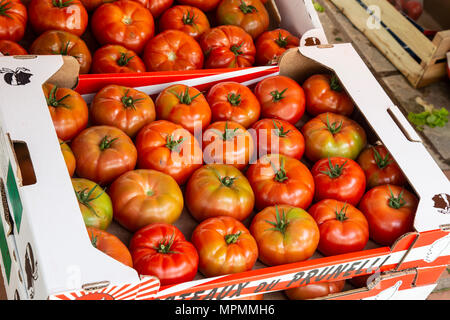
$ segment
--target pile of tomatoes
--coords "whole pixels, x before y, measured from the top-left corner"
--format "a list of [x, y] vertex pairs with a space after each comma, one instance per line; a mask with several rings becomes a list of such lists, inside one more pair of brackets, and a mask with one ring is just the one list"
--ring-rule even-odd
[[[116, 85], [108, 85], [97, 93], [89, 107], [77, 92], [45, 83], [43, 87], [53, 121], [73, 184], [83, 217], [94, 245], [145, 275], [157, 275], [163, 286], [192, 280], [200, 272], [205, 278], [247, 271], [253, 268], [257, 260], [268, 266], [274, 266], [308, 260], [318, 250], [324, 257], [364, 250], [369, 238], [381, 245], [391, 245], [399, 237], [412, 229], [418, 199], [408, 188], [406, 178], [385, 147], [379, 144], [370, 146], [364, 128], [350, 117], [354, 114], [355, 107], [336, 76], [328, 74], [314, 74], [301, 84], [281, 74], [263, 79], [252, 88], [233, 81], [226, 81], [215, 84], [204, 93], [182, 84], [171, 85], [160, 92], [155, 101], [149, 96], [135, 89]], [[106, 231], [113, 219], [133, 235], [128, 247]], [[185, 235], [175, 226], [184, 209], [197, 223], [193, 234]], [[343, 285], [329, 284], [318, 289], [330, 292]], [[286, 294], [290, 297], [304, 297], [304, 288]]]
[[265, 4], [266, 0], [177, 0], [136, 0], [0, 0], [0, 52], [5, 55], [37, 54], [42, 55], [56, 54], [74, 56], [80, 64], [80, 73], [123, 73], [224, 68], [249, 67], [255, 65], [269, 65], [276, 64], [281, 54], [287, 49], [299, 46], [299, 38], [282, 29], [269, 30], [270, 20]]

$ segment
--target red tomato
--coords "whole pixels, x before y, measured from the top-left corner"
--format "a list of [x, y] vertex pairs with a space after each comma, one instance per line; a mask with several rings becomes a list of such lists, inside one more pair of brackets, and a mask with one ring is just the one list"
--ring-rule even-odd
[[116, 0], [80, 0], [82, 4], [83, 4], [87, 11], [89, 11], [89, 12], [94, 10], [103, 4], [115, 1]]
[[182, 126], [190, 132], [190, 133], [195, 134], [195, 130], [205, 129], [210, 124], [211, 118], [211, 110], [207, 101], [203, 94], [195, 88], [186, 86], [181, 84], [177, 84], [166, 88], [158, 95], [156, 102], [156, 111], [158, 119], [171, 121]]
[[317, 74], [308, 78], [303, 84], [303, 88], [305, 92], [306, 100], [306, 109], [309, 114], [316, 116], [322, 113], [329, 112], [340, 114], [345, 116], [349, 116], [353, 113], [354, 107], [353, 101], [351, 99], [342, 87], [337, 77], [324, 74]]
[[207, 277], [212, 277], [243, 272], [248, 271], [252, 269], [258, 257], [258, 248], [255, 240], [246, 227], [240, 222], [234, 218], [221, 216], [208, 219], [199, 224], [193, 232], [191, 240], [198, 252], [199, 256], [199, 269], [202, 274]]
[[176, 30], [166, 30], [159, 34], [148, 42], [144, 54], [143, 59], [149, 72], [154, 71], [170, 71], [193, 70], [200, 69], [203, 67], [204, 57], [201, 48], [195, 39], [182, 31]]
[[143, 228], [136, 232], [131, 240], [129, 248], [132, 255], [134, 267], [139, 274], [144, 275], [152, 275], [158, 278], [163, 286], [186, 282], [193, 280], [197, 272], [199, 260], [198, 254], [194, 246], [186, 240], [183, 234], [175, 227], [171, 225], [159, 223], [155, 223]]
[[47, 31], [40, 35], [32, 44], [30, 48], [30, 54], [43, 55], [66, 55], [73, 56], [80, 63], [80, 74], [85, 74], [89, 72], [92, 60], [91, 54], [85, 42], [76, 35], [64, 31], [53, 30]]
[[201, 148], [197, 141], [192, 134], [181, 126], [164, 120], [158, 120], [144, 127], [139, 133], [136, 140], [136, 144], [138, 152], [138, 162], [139, 168], [157, 170], [171, 176], [178, 184], [183, 185], [189, 178], [195, 170], [202, 166], [203, 161]]
[[237, 82], [222, 82], [213, 86], [210, 90], [206, 98], [211, 108], [212, 114], [212, 122], [223, 121], [233, 121], [238, 123], [247, 128], [249, 127], [259, 119], [260, 113], [260, 104], [258, 100], [249, 88]]
[[389, 185], [383, 185], [370, 189], [364, 196], [360, 203], [359, 208], [365, 215], [369, 224], [370, 238], [381, 245], [391, 245], [401, 236], [408, 232], [413, 231], [413, 224], [418, 204], [418, 200], [415, 195], [399, 186]]
[[410, 18], [414, 20], [418, 20], [422, 14], [423, 13], [423, 9], [422, 5], [419, 1], [415, 1], [409, 0], [410, 1], [406, 1], [402, 6], [403, 9]]
[[317, 249], [325, 256], [331, 256], [364, 250], [369, 238], [369, 228], [368, 223], [363, 213], [351, 205], [343, 202], [332, 199], [325, 199], [313, 205], [308, 211], [318, 224], [320, 232], [320, 241]]
[[255, 88], [255, 94], [261, 104], [261, 116], [264, 118], [274, 118], [286, 121], [292, 124], [296, 124], [302, 117], [305, 111], [305, 96], [302, 87], [293, 80], [284, 76], [273, 76], [260, 81]]
[[349, 203], [355, 206], [358, 204], [365, 192], [366, 188], [366, 180], [364, 172], [356, 162], [347, 158], [334, 157], [320, 160], [313, 166], [311, 172], [313, 176], [316, 188], [315, 197], [315, 201], [320, 201], [326, 199], [333, 199]]
[[369, 284], [379, 277], [380, 273], [373, 273], [375, 274], [370, 274], [362, 276], [360, 276], [349, 279], [349, 281], [354, 287], [359, 288], [368, 287]]
[[69, 32], [78, 36], [81, 36], [86, 30], [88, 23], [88, 14], [82, 3], [78, 0], [32, 0], [28, 6], [28, 11], [30, 23], [34, 31], [39, 34], [49, 30], [59, 30]]
[[196, 7], [200, 9], [205, 12], [214, 10], [219, 4], [221, 0], [178, 0], [178, 2], [182, 4]]
[[106, 3], [99, 7], [94, 13], [91, 19], [91, 24], [93, 33], [98, 42], [102, 45], [109, 44], [116, 44], [121, 45], [140, 54], [143, 50], [146, 44], [154, 35], [155, 29], [153, 17], [147, 9], [137, 2], [131, 1], [121, 0], [111, 3]]
[[202, 11], [195, 7], [187, 6], [183, 6], [179, 5], [171, 8], [164, 12], [159, 22], [160, 32], [171, 29], [182, 31], [193, 37], [194, 39], [198, 40], [204, 33], [210, 29], [210, 24], [206, 15]]
[[216, 18], [219, 25], [233, 25], [241, 27], [255, 39], [269, 28], [269, 15], [266, 9], [260, 0], [222, 0], [219, 5], [216, 11]]
[[150, 10], [151, 13], [154, 18], [159, 18], [162, 13], [171, 7], [174, 1], [172, 0], [132, 0], [140, 3], [145, 7]]
[[232, 165], [238, 169], [243, 170], [249, 162], [253, 154], [254, 148], [254, 144], [253, 139], [249, 132], [242, 126], [236, 122], [228, 121], [221, 121], [211, 124], [203, 134], [203, 151], [205, 163], [210, 164], [214, 163], [221, 164], [227, 164]]
[[300, 160], [304, 154], [305, 144], [303, 136], [297, 128], [288, 122], [282, 120], [270, 119], [262, 119], [253, 125], [251, 129], [255, 130], [255, 135], [257, 140], [258, 152], [258, 158], [268, 154], [280, 154]]
[[21, 40], [24, 36], [28, 17], [26, 8], [20, 1], [14, 0], [13, 1], [7, 0], [0, 0], [0, 40], [9, 40], [17, 42]]
[[289, 31], [282, 29], [275, 29], [277, 30], [267, 31], [259, 36], [256, 42], [256, 63], [263, 66], [268, 65], [277, 65], [281, 56], [287, 49], [299, 47], [300, 43], [300, 39], [292, 35]]
[[256, 49], [252, 37], [241, 28], [236, 26], [219, 26], [204, 33], [199, 42], [205, 56], [205, 68], [209, 69], [222, 68], [234, 68], [251, 67], [254, 63], [255, 59]]
[[150, 224], [159, 223], [164, 223], [173, 224], [180, 216], [183, 209], [183, 195], [180, 188], [173, 178], [161, 172], [153, 170], [137, 170], [127, 172], [114, 181], [110, 187], [109, 192], [113, 204], [114, 214], [114, 219], [132, 233]]
[[12, 41], [8, 40], [0, 40], [0, 53], [6, 56], [23, 55], [27, 55], [27, 51], [18, 44]]
[[114, 235], [100, 229], [95, 228], [91, 227], [87, 227], [87, 229], [92, 245], [99, 250], [118, 261], [130, 267], [133, 267], [132, 257], [127, 247], [123, 244], [121, 240]]
[[90, 109], [93, 123], [97, 125], [104, 125], [117, 127], [133, 138], [144, 126], [154, 121], [156, 116], [155, 113], [155, 107], [152, 99], [146, 94], [135, 89], [116, 85], [109, 85], [100, 90], [95, 96]]
[[305, 300], [318, 298], [341, 292], [345, 285], [345, 279], [340, 281], [328, 282], [316, 283], [305, 285], [298, 287], [286, 290], [285, 293], [287, 297], [291, 300]]
[[94, 53], [91, 73], [128, 73], [145, 72], [146, 68], [144, 63], [142, 60], [134, 51], [126, 49], [125, 47], [118, 45], [106, 45], [99, 49]]
[[67, 169], [70, 176], [71, 177], [73, 176], [76, 168], [76, 160], [74, 155], [71, 149], [68, 144], [60, 139], [59, 140], [60, 146], [66, 165]]
[[306, 146], [305, 153], [308, 159], [314, 162], [324, 158], [333, 157], [341, 157], [348, 158], [355, 160], [367, 144], [367, 138], [364, 129], [356, 122], [344, 116], [331, 113], [323, 113], [307, 122], [302, 128], [302, 132], [305, 138]]
[[186, 205], [192, 216], [199, 222], [212, 217], [225, 216], [230, 216], [240, 221], [242, 221], [249, 217], [253, 211], [255, 200], [253, 191], [246, 177], [236, 168], [230, 165], [214, 164], [206, 165], [194, 172], [187, 185], [185, 193]]
[[313, 178], [307, 167], [297, 159], [287, 157], [283, 155], [271, 154], [260, 158], [256, 163], [251, 165], [247, 172], [247, 177], [255, 193], [256, 201], [256, 209], [261, 210], [267, 207], [279, 204], [289, 205], [301, 208], [308, 208], [313, 200], [315, 186]]
[[366, 175], [367, 185], [369, 189], [379, 185], [390, 184], [401, 186], [405, 185], [407, 181], [406, 178], [398, 165], [384, 146], [380, 145], [365, 149], [360, 155], [357, 160]]
[[95, 126], [84, 130], [74, 139], [71, 145], [77, 164], [76, 172], [77, 176], [91, 180], [101, 185], [107, 185], [126, 172], [134, 169], [137, 161], [137, 151], [131, 139], [121, 130], [115, 127], [107, 126]]
[[59, 88], [53, 84], [45, 83], [43, 86], [43, 90], [56, 132], [58, 137], [64, 141], [67, 141], [72, 139], [84, 129], [86, 128], [88, 121], [88, 113], [89, 115], [88, 107], [81, 95], [71, 89], [63, 88]]
[[265, 264], [271, 266], [279, 265], [303, 261], [309, 259], [314, 253], [319, 242], [319, 230], [315, 221], [305, 210], [290, 206], [281, 205], [273, 207], [268, 207], [257, 214], [253, 219], [250, 226], [250, 231], [257, 243], [259, 250], [259, 259]]

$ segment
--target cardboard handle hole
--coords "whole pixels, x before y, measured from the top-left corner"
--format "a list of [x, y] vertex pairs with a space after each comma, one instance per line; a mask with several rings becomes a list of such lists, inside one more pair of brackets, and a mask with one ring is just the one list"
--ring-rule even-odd
[[22, 141], [13, 141], [13, 146], [17, 161], [20, 169], [22, 181], [22, 186], [27, 186], [31, 185], [36, 184], [37, 181], [33, 165], [27, 144]]

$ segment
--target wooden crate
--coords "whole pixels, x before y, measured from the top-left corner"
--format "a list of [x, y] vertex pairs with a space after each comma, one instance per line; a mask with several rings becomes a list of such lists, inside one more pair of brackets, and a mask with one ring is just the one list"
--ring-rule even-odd
[[[429, 24], [431, 28], [441, 30], [435, 35], [433, 40], [429, 39], [386, 0], [359, 0], [368, 8], [376, 8], [376, 10], [367, 10], [356, 0], [331, 0], [347, 17], [391, 62], [409, 81], [414, 87], [419, 88], [440, 80], [447, 75], [446, 53], [450, 50], [450, 5], [450, 0], [424, 0], [425, 10], [422, 20], [434, 22]], [[383, 25], [383, 24], [393, 32], [421, 61], [417, 62], [412, 56]], [[373, 27], [378, 20], [380, 27]]]

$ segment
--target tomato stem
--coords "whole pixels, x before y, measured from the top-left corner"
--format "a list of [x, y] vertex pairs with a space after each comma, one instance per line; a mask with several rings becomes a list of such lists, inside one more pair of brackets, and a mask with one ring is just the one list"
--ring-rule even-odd
[[225, 236], [225, 240], [228, 245], [231, 244], [235, 244], [238, 240], [238, 239], [242, 233], [240, 230], [238, 233], [234, 234], [230, 234]]
[[272, 162], [271, 160], [270, 163], [275, 173], [275, 178], [273, 179], [277, 182], [283, 183], [284, 182], [287, 180], [288, 180], [287, 174], [284, 168], [285, 162], [284, 158], [282, 156], [281, 158], [280, 167], [278, 170]]
[[101, 197], [104, 193], [104, 190], [96, 196], [91, 198], [91, 197], [98, 185], [96, 184], [94, 187], [89, 190], [88, 188], [78, 191], [74, 189], [75, 191], [76, 196], [79, 203], [85, 206], [90, 210], [92, 211], [94, 215], [98, 217], [97, 213], [91, 205], [90, 203], [96, 200]]
[[128, 53], [124, 53], [122, 52], [121, 51], [119, 59], [116, 61], [119, 66], [127, 66], [132, 59], [136, 57], [135, 56], [127, 57]]
[[63, 107], [67, 109], [71, 109], [69, 108], [71, 107], [66, 104], [65, 104], [61, 102], [65, 100], [72, 95], [68, 94], [59, 99], [56, 98], [56, 95], [58, 88], [59, 87], [55, 86], [50, 90], [48, 98], [46, 96], [47, 105], [53, 107]]
[[225, 129], [222, 135], [222, 139], [225, 141], [228, 141], [234, 139], [234, 137], [238, 135], [240, 133], [236, 132], [240, 129], [238, 128], [232, 129], [228, 129], [228, 120], [225, 124]]
[[287, 39], [289, 38], [287, 37], [282, 37], [281, 31], [280, 33], [279, 31], [278, 39], [275, 40], [275, 41], [279, 47], [284, 48], [286, 48], [288, 43]]
[[227, 187], [231, 187], [236, 179], [236, 177], [232, 178], [232, 177], [225, 176], [227, 177], [220, 178], [222, 177], [219, 177], [220, 180], [223, 185]]
[[343, 89], [339, 81], [339, 80], [336, 75], [333, 75], [330, 81], [330, 88], [334, 91], [338, 92], [342, 92], [343, 90]]
[[256, 12], [258, 12], [259, 11], [255, 7], [251, 5], [247, 5], [243, 0], [241, 0], [241, 3], [239, 7], [241, 11], [245, 14]]
[[111, 148], [113, 142], [119, 139], [117, 138], [111, 139], [110, 140], [108, 136], [104, 136], [102, 140], [101, 141], [99, 146], [101, 151], [103, 151], [107, 149]]
[[7, 6], [11, 4], [11, 1], [7, 1], [1, 0], [0, 3], [0, 16], [4, 16], [10, 19], [12, 19], [14, 18], [7, 13], [12, 7], [11, 6]]
[[133, 99], [133, 97], [129, 96], [128, 95], [128, 94], [130, 90], [128, 89], [125, 93], [121, 100], [123, 105], [126, 107], [124, 108], [130, 108], [134, 110], [136, 110], [135, 103], [141, 101], [145, 99], [143, 98]]
[[279, 127], [277, 126], [276, 121], [277, 120], [273, 120], [273, 122], [275, 129], [275, 135], [282, 138], [287, 136], [288, 133], [292, 131], [290, 130], [284, 131], [284, 127], [282, 125]]
[[389, 151], [383, 159], [380, 154], [376, 149], [375, 147], [372, 147], [374, 159], [379, 169], [383, 169], [393, 162], [390, 156]]
[[337, 121], [331, 124], [330, 125], [329, 119], [328, 112], [326, 116], [327, 122], [327, 128], [333, 135], [339, 133], [341, 130], [343, 125], [343, 121], [341, 120], [338, 125], [338, 123]]
[[276, 103], [280, 101], [285, 98], [283, 95], [288, 89], [289, 88], [285, 88], [283, 91], [279, 92], [278, 90], [273, 90], [275, 91], [270, 92], [270, 95], [272, 96], [272, 100], [275, 104]]
[[239, 106], [241, 103], [241, 96], [240, 94], [230, 93], [227, 97], [227, 98], [229, 102], [232, 106]]
[[172, 245], [173, 245], [174, 239], [175, 234], [173, 233], [171, 237], [168, 240], [165, 238], [158, 243], [158, 245], [153, 248], [159, 252], [157, 253], [170, 254], [177, 253], [175, 252], [170, 250]]
[[339, 212], [338, 211], [337, 207], [336, 210], [336, 218], [337, 220], [342, 222], [348, 219], [348, 217], [346, 215], [348, 207], [347, 203], [346, 202]]
[[196, 95], [191, 97], [189, 94], [189, 87], [186, 87], [186, 88], [185, 92], [180, 94], [175, 92], [173, 92], [177, 97], [182, 104], [190, 105], [193, 101], [195, 99], [201, 95], [202, 93], [200, 92]]
[[328, 159], [329, 170], [323, 171], [319, 171], [322, 173], [328, 175], [332, 180], [341, 176], [344, 168], [348, 161], [347, 159], [341, 166], [339, 164], [333, 165], [329, 156]]
[[239, 46], [234, 45], [230, 48], [230, 52], [231, 51], [236, 55], [234, 56], [239, 56], [243, 54], [243, 51], [242, 53], [241, 49], [244, 43], [243, 41]]
[[181, 138], [177, 140], [176, 140], [172, 137], [174, 136], [168, 135], [166, 139], [166, 145], [165, 145], [168, 149], [172, 151], [179, 152], [179, 149], [184, 140], [184, 137]]
[[60, 8], [64, 8], [69, 6], [72, 5], [73, 0], [68, 0], [64, 2], [62, 1], [64, 0], [53, 0], [52, 3], [54, 7]]
[[96, 249], [97, 247], [98, 237], [96, 236], [92, 233], [91, 234], [91, 243]]
[[[183, 23], [186, 25], [191, 25], [191, 26], [195, 24], [195, 18], [196, 20], [195, 13], [193, 12], [188, 11], [186, 15], [185, 13], [182, 18]], [[191, 15], [192, 12], [192, 17]]]
[[390, 191], [389, 205], [390, 207], [395, 209], [399, 209], [406, 205], [406, 201], [403, 198], [404, 188], [399, 194], [396, 198], [390, 186], [388, 184], [388, 187]]
[[283, 209], [282, 212], [282, 216], [280, 217], [278, 206], [275, 206], [276, 214], [276, 222], [265, 220], [268, 223], [273, 226], [274, 226], [274, 228], [270, 228], [269, 230], [281, 232], [284, 235], [289, 224], [289, 221], [288, 221], [285, 213]]

